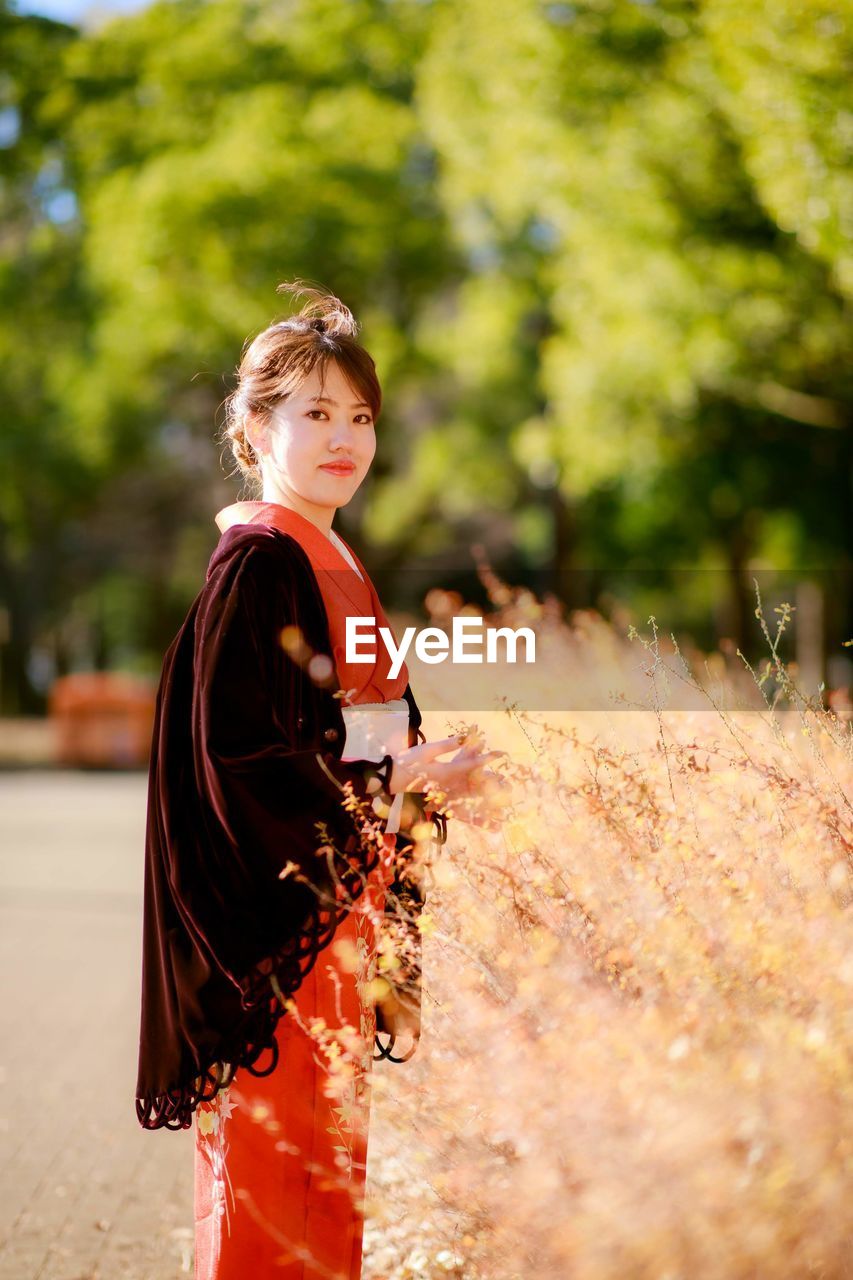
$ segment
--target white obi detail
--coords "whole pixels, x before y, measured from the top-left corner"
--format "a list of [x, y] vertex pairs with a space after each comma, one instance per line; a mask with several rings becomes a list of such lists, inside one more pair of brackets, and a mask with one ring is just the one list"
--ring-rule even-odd
[[[362, 703], [341, 707], [346, 729], [346, 738], [341, 758], [343, 762], [360, 759], [379, 762], [387, 754], [395, 756], [409, 747], [409, 704], [404, 697], [381, 703]], [[393, 796], [391, 807], [385, 826], [387, 833], [398, 832], [404, 793], [400, 792]]]

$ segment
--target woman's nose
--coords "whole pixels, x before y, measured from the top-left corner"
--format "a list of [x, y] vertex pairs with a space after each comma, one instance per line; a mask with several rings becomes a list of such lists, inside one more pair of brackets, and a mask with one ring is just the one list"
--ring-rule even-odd
[[331, 443], [333, 447], [344, 447], [351, 448], [354, 444], [355, 439], [352, 424], [346, 421], [334, 423], [332, 434]]

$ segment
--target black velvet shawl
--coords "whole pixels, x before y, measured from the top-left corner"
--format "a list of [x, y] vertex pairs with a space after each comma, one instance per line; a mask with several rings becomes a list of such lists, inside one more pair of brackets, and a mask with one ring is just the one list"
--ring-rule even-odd
[[[368, 816], [383, 766], [363, 761], [341, 762], [346, 731], [335, 679], [321, 685], [280, 645], [281, 628], [297, 623], [311, 652], [331, 653], [325, 606], [307, 554], [291, 536], [265, 525], [238, 525], [224, 532], [211, 558], [204, 585], [165, 656], [157, 697], [149, 779], [145, 856], [141, 1019], [136, 1111], [142, 1128], [189, 1128], [198, 1102], [209, 1099], [241, 1068], [265, 1076], [277, 1066], [276, 1025], [286, 1013], [281, 1001], [294, 993], [361, 889], [378, 856], [344, 790], [346, 782]], [[397, 839], [398, 861], [386, 911], [403, 899], [409, 926], [424, 903], [422, 880], [410, 859], [413, 845], [401, 831]], [[410, 745], [418, 740], [421, 715], [408, 685], [404, 695], [410, 706]], [[409, 986], [419, 994], [419, 960], [409, 966]], [[288, 861], [298, 869], [280, 878]], [[443, 839], [443, 817], [434, 815]], [[267, 1050], [272, 1061], [257, 1064]], [[416, 927], [409, 936], [420, 945]]]

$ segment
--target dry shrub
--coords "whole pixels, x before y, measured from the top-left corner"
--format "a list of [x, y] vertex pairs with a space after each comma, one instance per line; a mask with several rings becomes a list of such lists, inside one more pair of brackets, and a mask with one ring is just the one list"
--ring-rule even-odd
[[[640, 644], [651, 658], [648, 710], [578, 713], [495, 713], [487, 737], [499, 746], [512, 742], [513, 804], [498, 835], [456, 821], [434, 874], [424, 926], [424, 1031], [418, 1052], [407, 1065], [376, 1069], [365, 1277], [456, 1275], [487, 1280], [743, 1280], [850, 1275], [853, 1114], [851, 1079], [853, 751], [849, 724], [798, 694], [768, 632], [774, 698], [757, 675], [760, 711], [728, 710], [726, 687], [701, 684], [685, 663], [672, 669], [691, 689], [694, 710], [667, 711], [658, 695], [661, 656], [657, 632], [620, 642], [599, 618], [608, 663], [620, 649], [626, 672]], [[578, 645], [577, 631], [563, 624], [567, 646]]]

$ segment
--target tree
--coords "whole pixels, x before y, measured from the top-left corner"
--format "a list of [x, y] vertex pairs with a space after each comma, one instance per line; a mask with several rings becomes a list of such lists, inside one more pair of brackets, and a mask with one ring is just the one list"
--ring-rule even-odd
[[[442, 6], [420, 69], [419, 93], [425, 130], [442, 158], [442, 192], [456, 236], [473, 251], [488, 237], [492, 266], [472, 308], [461, 307], [456, 332], [466, 336], [459, 362], [484, 344], [484, 317], [505, 311], [501, 292], [523, 237], [550, 245], [528, 278], [545, 298], [549, 320], [539, 352], [538, 379], [543, 409], [507, 427], [508, 448], [534, 474], [554, 474], [570, 508], [583, 510], [575, 564], [607, 551], [619, 567], [671, 564], [675, 542], [679, 562], [725, 566], [743, 593], [742, 566], [752, 555], [786, 551], [794, 565], [849, 549], [850, 426], [843, 406], [849, 399], [848, 265], [840, 234], [850, 193], [840, 169], [843, 46], [829, 6], [708, 3], [633, 4], [625, 0], [591, 0], [573, 5], [471, 0]], [[812, 493], [790, 483], [805, 467], [814, 481]], [[742, 593], [736, 636], [746, 637]]]

